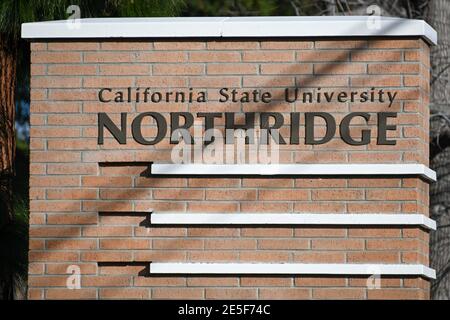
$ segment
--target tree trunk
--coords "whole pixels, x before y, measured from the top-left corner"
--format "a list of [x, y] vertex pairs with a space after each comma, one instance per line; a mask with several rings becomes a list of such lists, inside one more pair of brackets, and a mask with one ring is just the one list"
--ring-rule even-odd
[[15, 99], [14, 99], [16, 80], [16, 66], [17, 46], [15, 42], [11, 40], [3, 34], [0, 34], [0, 127], [0, 227], [10, 222], [13, 218], [13, 198], [12, 181], [14, 174], [15, 142], [15, 133], [14, 129], [15, 119]]
[[431, 46], [431, 88], [430, 107], [433, 112], [442, 112], [446, 114], [450, 114], [450, 58], [449, 54], [450, 50], [450, 2], [447, 0], [430, 0], [428, 9], [427, 20], [437, 32], [438, 36], [438, 46]]
[[[449, 299], [450, 295], [450, 174], [450, 149], [447, 142], [449, 138], [442, 132], [439, 133], [444, 150], [433, 158], [430, 164], [432, 169], [436, 170], [438, 175], [438, 181], [431, 186], [430, 191], [431, 202], [430, 203], [430, 216], [437, 221], [437, 230], [431, 233], [430, 238], [430, 266], [435, 269], [437, 274], [437, 279], [432, 282], [431, 291], [431, 297], [434, 299]], [[428, 7], [427, 20], [436, 30], [438, 34], [438, 45], [431, 48], [431, 85], [430, 108], [433, 113], [441, 113], [445, 115], [450, 115], [450, 58], [449, 54], [450, 44], [450, 2], [447, 0], [430, 0]]]

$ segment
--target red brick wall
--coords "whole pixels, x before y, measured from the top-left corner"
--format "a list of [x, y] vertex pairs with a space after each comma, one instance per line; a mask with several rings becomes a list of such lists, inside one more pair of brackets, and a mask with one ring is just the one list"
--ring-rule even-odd
[[[162, 277], [148, 275], [148, 263], [152, 261], [378, 263], [420, 263], [428, 266], [428, 232], [417, 227], [276, 227], [272, 228], [244, 227], [153, 227], [147, 223], [149, 211], [204, 212], [298, 212], [321, 213], [417, 213], [428, 215], [428, 183], [416, 177], [326, 178], [159, 178], [142, 176], [148, 167], [143, 162], [170, 163], [170, 145], [167, 138], [155, 146], [139, 145], [128, 135], [127, 145], [120, 145], [107, 133], [104, 145], [97, 145], [97, 112], [106, 112], [116, 123], [120, 123], [120, 112], [127, 112], [131, 115], [147, 111], [157, 111], [168, 117], [169, 112], [225, 112], [277, 111], [287, 116], [291, 112], [323, 111], [332, 113], [337, 120], [352, 111], [370, 112], [373, 116], [369, 126], [373, 131], [371, 143], [362, 147], [345, 144], [338, 136], [325, 145], [288, 145], [281, 148], [280, 160], [284, 163], [420, 163], [428, 165], [428, 133], [429, 47], [423, 40], [390, 38], [365, 40], [284, 40], [200, 41], [196, 40], [120, 42], [36, 42], [31, 44], [31, 138], [29, 299], [79, 298], [133, 298], [156, 299], [167, 298], [302, 299], [345, 298], [429, 298], [429, 281], [419, 277], [383, 277], [381, 290], [367, 290], [366, 277], [318, 276], [256, 276]], [[375, 87], [398, 92], [396, 101], [389, 110], [385, 104], [331, 103], [305, 105], [278, 100], [266, 105], [256, 104], [218, 103], [217, 88], [264, 88], [278, 95], [285, 87], [297, 86], [307, 88], [321, 87], [323, 91], [360, 89]], [[103, 87], [122, 88], [139, 86], [162, 90], [169, 88], [208, 90], [208, 103], [102, 103], [98, 101], [98, 90]], [[398, 141], [395, 146], [376, 145], [376, 111], [398, 111], [397, 130], [389, 135]], [[79, 265], [82, 271], [81, 290], [66, 290], [68, 265]], [[117, 162], [141, 162], [135, 165], [118, 166]], [[147, 124], [144, 131], [150, 135], [155, 127]], [[301, 117], [300, 137], [305, 136]]]

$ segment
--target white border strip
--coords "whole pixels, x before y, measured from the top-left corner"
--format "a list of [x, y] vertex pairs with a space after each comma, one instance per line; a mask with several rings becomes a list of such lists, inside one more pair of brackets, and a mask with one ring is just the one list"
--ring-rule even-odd
[[236, 213], [152, 213], [150, 217], [152, 225], [214, 225], [218, 224], [223, 225], [244, 225], [248, 224], [255, 225], [346, 225], [350, 226], [355, 225], [384, 225], [388, 226], [395, 225], [417, 225], [429, 229], [435, 230], [437, 225], [435, 221], [421, 214], [367, 214], [363, 213], [359, 214], [312, 214], [296, 213], [292, 214], [278, 213]]
[[291, 17], [189, 17], [167, 18], [92, 18], [26, 23], [22, 24], [22, 38], [32, 39], [57, 38], [138, 38], [161, 37], [332, 37], [373, 36], [419, 36], [425, 38], [429, 43], [437, 44], [437, 32], [423, 20], [418, 20], [389, 17], [376, 17], [380, 25], [373, 29], [371, 22], [375, 17], [363, 16], [319, 16], [299, 17], [293, 16]]
[[308, 175], [315, 176], [338, 175], [391, 175], [395, 176], [416, 175], [421, 177], [427, 180], [436, 181], [436, 173], [425, 165], [421, 164], [151, 164], [151, 174], [170, 175]]
[[293, 274], [316, 275], [371, 275], [375, 274], [386, 275], [414, 275], [423, 276], [427, 278], [435, 279], [436, 275], [435, 270], [420, 264], [321, 264], [285, 263], [281, 264], [273, 263], [170, 263], [152, 262], [150, 265], [150, 274], [222, 274], [227, 275], [234, 274], [238, 275], [243, 274], [261, 274], [265, 275], [274, 274]]

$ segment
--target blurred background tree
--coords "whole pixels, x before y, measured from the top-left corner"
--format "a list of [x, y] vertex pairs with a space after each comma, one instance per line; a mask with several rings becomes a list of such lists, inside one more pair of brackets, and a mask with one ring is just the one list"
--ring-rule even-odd
[[28, 22], [64, 19], [68, 18], [67, 8], [72, 5], [79, 5], [82, 18], [97, 17], [137, 17], [170, 16], [179, 15], [184, 6], [184, 1], [179, 0], [30, 0], [0, 0], [0, 160], [0, 299], [11, 299], [23, 297], [27, 271], [28, 235], [28, 147], [26, 141], [20, 140], [16, 144], [16, 134], [14, 128], [16, 126], [21, 137], [27, 139], [27, 134], [22, 132], [23, 126], [27, 124], [29, 113], [29, 44], [20, 38], [21, 23]]
[[[27, 129], [29, 118], [29, 45], [20, 39], [20, 25], [24, 22], [64, 19], [68, 16], [66, 9], [71, 5], [78, 5], [81, 9], [81, 18], [94, 17], [140, 17], [163, 16], [269, 16], [368, 15], [367, 8], [374, 3], [380, 7], [382, 15], [424, 19], [438, 31], [439, 44], [431, 49], [431, 102], [430, 159], [431, 167], [438, 172], [438, 182], [431, 185], [430, 216], [438, 222], [438, 230], [431, 233], [430, 248], [431, 267], [437, 270], [437, 279], [432, 282], [432, 299], [450, 299], [450, 117], [450, 59], [449, 55], [450, 35], [450, 0], [444, 0], [184, 0], [24, 0], [0, 0], [0, 149], [0, 298], [16, 298], [22, 296], [27, 271], [28, 201], [28, 160]], [[15, 136], [19, 138], [16, 149]], [[16, 135], [13, 131], [16, 124]]]

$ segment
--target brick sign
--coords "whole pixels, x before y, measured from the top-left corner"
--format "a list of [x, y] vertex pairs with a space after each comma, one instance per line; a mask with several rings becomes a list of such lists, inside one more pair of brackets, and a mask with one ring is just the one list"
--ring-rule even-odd
[[429, 266], [429, 233], [436, 225], [428, 216], [428, 189], [436, 174], [428, 168], [428, 139], [429, 49], [436, 41], [436, 32], [422, 21], [384, 18], [376, 30], [362, 17], [332, 18], [281, 18], [103, 19], [81, 20], [78, 28], [69, 28], [65, 21], [23, 24], [22, 36], [31, 41], [30, 238], [28, 293], [30, 299], [337, 299], [429, 299], [430, 281], [436, 274]]

